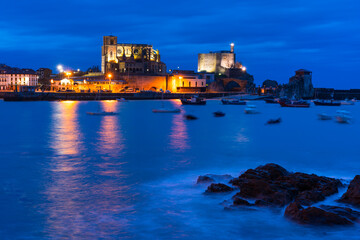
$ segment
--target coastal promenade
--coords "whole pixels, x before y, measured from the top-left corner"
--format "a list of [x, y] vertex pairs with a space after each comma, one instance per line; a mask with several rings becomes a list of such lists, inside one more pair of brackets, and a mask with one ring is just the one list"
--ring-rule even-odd
[[[47, 101], [70, 100], [86, 101], [97, 100], [115, 100], [120, 98], [124, 98], [130, 100], [143, 100], [166, 99], [170, 99], [189, 98], [195, 94], [193, 93], [163, 93], [154, 92], [132, 93], [87, 93], [47, 92], [24, 93], [14, 92], [0, 92], [0, 98], [10, 101]], [[198, 96], [207, 98], [207, 99], [240, 94], [240, 92], [226, 92], [222, 93], [196, 93]]]

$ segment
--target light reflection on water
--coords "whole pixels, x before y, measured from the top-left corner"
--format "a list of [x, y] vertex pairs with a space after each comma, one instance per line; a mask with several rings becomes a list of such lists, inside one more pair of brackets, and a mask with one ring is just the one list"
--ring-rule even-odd
[[[183, 152], [191, 147], [188, 143], [188, 138], [187, 127], [184, 119], [183, 112], [180, 114], [173, 114], [172, 121], [171, 129], [169, 134], [170, 140], [169, 144], [170, 148], [177, 152]], [[179, 108], [181, 107], [181, 103], [177, 100], [172, 100], [171, 103], [172, 104], [174, 108]]]
[[[51, 180], [45, 192], [47, 202], [41, 206], [48, 215], [45, 231], [50, 238], [55, 239], [64, 238], [79, 239], [111, 238], [119, 235], [127, 236], [128, 217], [135, 211], [129, 201], [135, 193], [129, 193], [131, 184], [125, 184], [126, 175], [121, 171], [122, 163], [116, 160], [122, 149], [121, 136], [118, 126], [117, 119], [112, 116], [106, 116], [102, 118], [98, 133], [99, 137], [97, 143], [99, 154], [95, 155], [84, 155], [81, 138], [82, 134], [79, 130], [78, 109], [78, 102], [60, 102], [54, 104], [55, 110], [53, 114], [54, 134], [50, 144], [57, 153], [51, 160], [49, 172]], [[116, 111], [116, 102], [102, 102], [105, 111]]]

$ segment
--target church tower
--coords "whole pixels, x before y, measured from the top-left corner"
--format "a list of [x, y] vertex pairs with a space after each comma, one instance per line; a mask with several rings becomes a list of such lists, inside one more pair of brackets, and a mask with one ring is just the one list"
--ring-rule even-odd
[[107, 62], [116, 61], [116, 55], [117, 41], [117, 37], [115, 36], [104, 36], [103, 39], [102, 54], [101, 58], [102, 60], [101, 65], [101, 69], [102, 73], [106, 73], [106, 68]]

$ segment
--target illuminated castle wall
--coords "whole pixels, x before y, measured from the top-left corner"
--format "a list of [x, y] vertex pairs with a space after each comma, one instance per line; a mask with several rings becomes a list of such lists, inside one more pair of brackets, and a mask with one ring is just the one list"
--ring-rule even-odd
[[160, 61], [160, 55], [158, 50], [153, 49], [152, 45], [142, 44], [133, 44], [117, 43], [117, 36], [103, 36], [102, 56], [102, 60], [101, 69], [103, 73], [111, 72], [115, 74], [146, 74], [150, 75], [154, 74], [158, 75], [162, 75], [166, 74], [166, 65]]
[[198, 72], [219, 73], [225, 73], [227, 69], [234, 68], [235, 66], [235, 61], [234, 44], [231, 44], [231, 48], [230, 51], [222, 51], [198, 54]]

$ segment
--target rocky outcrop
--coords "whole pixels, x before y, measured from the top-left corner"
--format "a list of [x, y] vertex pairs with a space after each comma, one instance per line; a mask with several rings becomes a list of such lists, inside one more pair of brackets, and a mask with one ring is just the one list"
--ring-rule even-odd
[[354, 223], [350, 220], [356, 220], [359, 216], [359, 212], [357, 212], [347, 208], [336, 207], [330, 206], [322, 206], [326, 210], [316, 207], [312, 207], [304, 208], [297, 202], [293, 202], [286, 208], [285, 212], [285, 216], [290, 219], [297, 222], [302, 224], [319, 225], [350, 225]]
[[230, 192], [234, 190], [234, 189], [224, 184], [220, 183], [213, 183], [207, 188], [206, 193], [221, 193]]
[[309, 205], [324, 200], [326, 196], [337, 193], [339, 185], [341, 187], [341, 182], [336, 179], [318, 176], [314, 174], [296, 173], [289, 173], [287, 170], [280, 166], [275, 164], [267, 164], [254, 169], [250, 169], [237, 178], [230, 181], [232, 185], [240, 188], [240, 192], [234, 196], [238, 198], [248, 198], [257, 200], [254, 204], [276, 206], [284, 206], [295, 200], [304, 205]]
[[[239, 206], [246, 207], [282, 207], [287, 205], [285, 212], [286, 217], [301, 224], [320, 225], [351, 225], [360, 218], [360, 212], [355, 211], [350, 208], [336, 206], [320, 205], [318, 208], [310, 205], [322, 201], [327, 197], [338, 192], [338, 188], [343, 184], [337, 179], [297, 172], [293, 173], [289, 172], [284, 168], [276, 164], [271, 163], [253, 169], [249, 169], [238, 177], [229, 181], [235, 188], [241, 190], [232, 197], [232, 205], [224, 208], [229, 209], [233, 209]], [[360, 174], [352, 180], [347, 191], [339, 201], [353, 204], [358, 206], [360, 197]], [[205, 192], [210, 193], [214, 193], [229, 192], [235, 189], [221, 183], [212, 183]], [[251, 203], [247, 200], [252, 200]]]
[[356, 206], [360, 206], [360, 175], [357, 175], [350, 183], [350, 184], [347, 190], [339, 200], [339, 202], [348, 203]]

